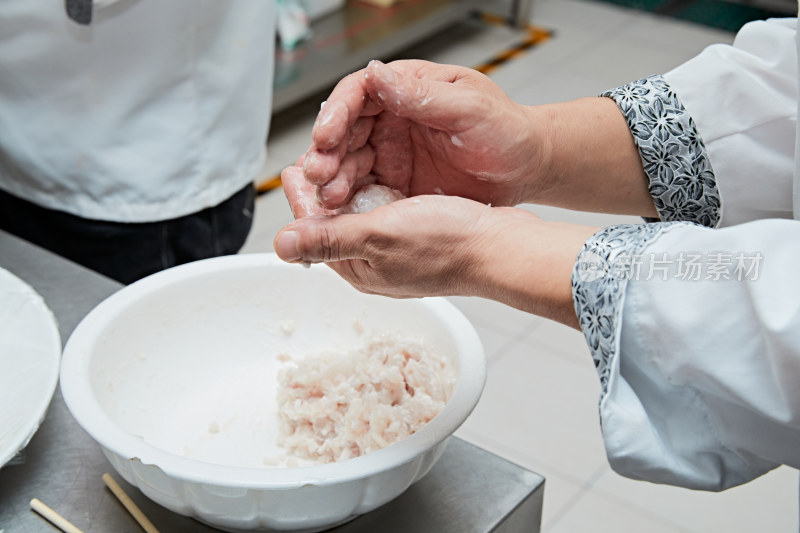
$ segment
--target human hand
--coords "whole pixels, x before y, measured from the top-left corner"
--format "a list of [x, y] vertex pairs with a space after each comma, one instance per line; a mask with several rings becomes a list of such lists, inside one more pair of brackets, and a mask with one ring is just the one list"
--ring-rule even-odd
[[479, 252], [493, 210], [482, 204], [462, 198], [429, 195], [396, 201], [364, 214], [315, 216], [306, 212], [300, 214], [300, 219], [281, 230], [275, 241], [275, 249], [281, 258], [288, 261], [312, 263], [324, 262], [361, 292], [397, 297], [417, 297], [433, 295], [462, 294], [474, 292], [470, 287], [478, 275]]
[[287, 190], [288, 198], [318, 198], [321, 206], [317, 211], [338, 208], [349, 200], [354, 192], [367, 183], [378, 183], [398, 190], [405, 195], [440, 194], [459, 196], [494, 205], [514, 205], [531, 199], [536, 189], [541, 186], [537, 179], [543, 164], [545, 135], [536, 127], [535, 109], [516, 104], [489, 78], [469, 68], [409, 60], [389, 64], [373, 61], [364, 69], [348, 76], [338, 83], [318, 116], [312, 134], [312, 145], [301, 162], [304, 175], [309, 184], [301, 194]]
[[[392, 202], [368, 213], [353, 215], [317, 216], [307, 212], [299, 213], [299, 219], [281, 230], [274, 242], [275, 250], [283, 260], [295, 262], [324, 262], [361, 292], [397, 297], [414, 297], [452, 295], [479, 296], [496, 300], [573, 326], [577, 324], [572, 305], [570, 277], [578, 253], [583, 243], [598, 228], [545, 222], [523, 209], [503, 207], [495, 208], [463, 198], [432, 195], [425, 195]], [[299, 168], [293, 172], [295, 179], [303, 179]]]

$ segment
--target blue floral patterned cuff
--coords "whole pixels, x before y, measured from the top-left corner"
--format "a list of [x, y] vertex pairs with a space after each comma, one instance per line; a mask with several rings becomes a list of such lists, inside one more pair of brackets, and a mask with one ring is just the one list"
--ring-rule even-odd
[[691, 117], [669, 85], [659, 74], [642, 79], [600, 94], [614, 100], [623, 113], [633, 136], [649, 181], [649, 189], [661, 221], [688, 221], [715, 228], [721, 218], [721, 201], [714, 174], [703, 142]]
[[574, 308], [601, 380], [601, 402], [608, 390], [609, 375], [613, 360], [618, 354], [625, 290], [628, 282], [635, 273], [636, 260], [646, 245], [675, 223], [658, 223], [654, 224], [628, 224], [608, 227], [596, 233], [586, 241], [577, 259], [571, 278]]

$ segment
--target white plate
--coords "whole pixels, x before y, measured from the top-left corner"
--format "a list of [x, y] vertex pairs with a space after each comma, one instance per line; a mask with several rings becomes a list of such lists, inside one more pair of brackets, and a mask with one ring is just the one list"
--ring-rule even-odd
[[52, 313], [38, 293], [24, 282], [0, 267], [0, 468], [26, 446], [43, 420], [57, 383], [61, 352], [61, 343], [57, 325]]

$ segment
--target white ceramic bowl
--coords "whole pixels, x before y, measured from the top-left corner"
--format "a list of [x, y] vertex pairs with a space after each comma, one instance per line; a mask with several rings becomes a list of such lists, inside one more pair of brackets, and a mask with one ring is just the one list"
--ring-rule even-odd
[[[231, 256], [192, 263], [158, 273], [120, 290], [96, 307], [77, 327], [64, 350], [60, 382], [65, 402], [80, 425], [100, 444], [115, 470], [152, 500], [174, 511], [227, 530], [316, 531], [342, 523], [392, 500], [428, 472], [442, 452], [446, 440], [470, 414], [481, 394], [487, 370], [482, 347], [474, 328], [454, 306], [442, 298], [399, 300], [361, 294], [323, 265], [307, 269], [283, 263], [273, 254]], [[417, 337], [452, 357], [458, 374], [453, 396], [441, 413], [412, 436], [381, 450], [338, 463], [291, 468], [265, 467], [265, 460], [280, 451], [274, 444], [277, 420], [275, 381], [279, 354], [313, 351], [334, 346], [353, 347], [359, 338], [359, 329], [399, 331]]]

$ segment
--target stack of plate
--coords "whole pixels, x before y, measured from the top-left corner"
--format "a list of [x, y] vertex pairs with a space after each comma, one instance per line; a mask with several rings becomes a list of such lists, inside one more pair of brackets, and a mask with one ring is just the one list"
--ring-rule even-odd
[[12, 460], [28, 443], [43, 420], [57, 384], [61, 352], [61, 343], [57, 325], [52, 313], [38, 293], [24, 282], [0, 267], [0, 468]]

